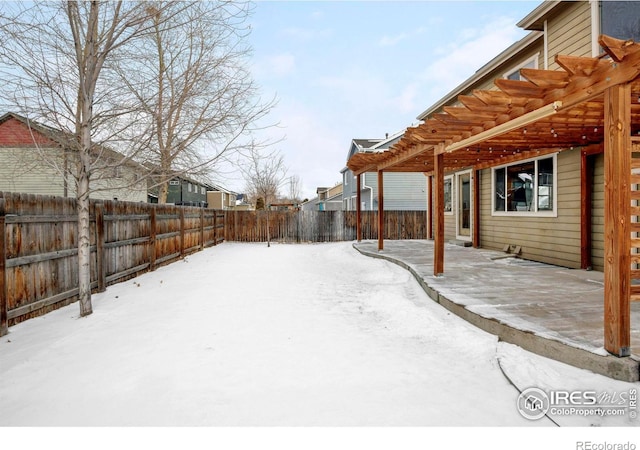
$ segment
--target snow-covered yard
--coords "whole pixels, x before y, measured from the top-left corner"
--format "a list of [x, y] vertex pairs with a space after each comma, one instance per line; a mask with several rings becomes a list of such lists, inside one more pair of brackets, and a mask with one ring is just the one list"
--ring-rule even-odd
[[[479, 330], [431, 301], [408, 272], [393, 264], [361, 255], [348, 243], [304, 245], [225, 243], [130, 281], [109, 287], [105, 293], [94, 295], [94, 315], [79, 319], [76, 304], [10, 328], [10, 334], [0, 338], [0, 426], [320, 426], [325, 427], [360, 426], [556, 426], [547, 417], [536, 421], [525, 419], [515, 406], [519, 393], [502, 372], [521, 388], [536, 387], [554, 389], [623, 392], [640, 385], [617, 381], [533, 355]], [[633, 426], [639, 423], [628, 415], [620, 417], [563, 417], [555, 421], [562, 425]]]

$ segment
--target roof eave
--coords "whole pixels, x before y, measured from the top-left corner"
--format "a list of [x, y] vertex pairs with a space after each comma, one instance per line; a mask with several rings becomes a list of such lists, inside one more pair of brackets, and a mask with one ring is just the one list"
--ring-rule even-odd
[[526, 30], [535, 30], [542, 31], [545, 17], [563, 1], [558, 0], [545, 0], [524, 18], [515, 25]]

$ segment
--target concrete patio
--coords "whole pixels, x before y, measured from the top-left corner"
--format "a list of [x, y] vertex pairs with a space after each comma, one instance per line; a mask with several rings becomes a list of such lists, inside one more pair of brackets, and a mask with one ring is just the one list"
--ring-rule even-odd
[[609, 354], [603, 348], [603, 276], [601, 272], [569, 269], [525, 260], [500, 252], [446, 244], [444, 276], [433, 276], [433, 241], [406, 240], [402, 241], [385, 241], [383, 250], [378, 252], [377, 241], [364, 241], [354, 244], [354, 248], [365, 255], [385, 259], [400, 265], [410, 271], [433, 300], [482, 329], [498, 336], [501, 340], [515, 344], [532, 352], [620, 380], [640, 381], [640, 304], [636, 302], [631, 305], [632, 347], [630, 357], [620, 358]]

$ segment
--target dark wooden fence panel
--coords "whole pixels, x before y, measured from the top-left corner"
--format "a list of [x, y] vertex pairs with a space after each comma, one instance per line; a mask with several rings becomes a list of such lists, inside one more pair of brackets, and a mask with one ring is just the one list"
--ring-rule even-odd
[[[356, 239], [356, 211], [271, 211], [269, 215], [269, 235], [272, 241], [289, 242], [325, 242], [348, 241]], [[225, 211], [225, 237], [226, 241], [251, 242], [265, 242], [267, 238], [267, 211]], [[426, 211], [384, 211], [385, 224], [384, 237], [391, 240], [406, 239], [426, 239], [427, 228], [426, 223], [427, 218]], [[363, 239], [378, 239], [378, 213], [374, 211], [363, 211], [362, 216], [362, 225]]]
[[[75, 199], [0, 192], [0, 335], [5, 334], [9, 326], [32, 317], [41, 315], [77, 300], [78, 287], [77, 242], [77, 221]], [[109, 201], [91, 201], [90, 207], [91, 221], [91, 272], [92, 288], [100, 292], [108, 285], [131, 278], [165, 264], [175, 261], [188, 254], [224, 241], [224, 214], [220, 211], [190, 207]]]

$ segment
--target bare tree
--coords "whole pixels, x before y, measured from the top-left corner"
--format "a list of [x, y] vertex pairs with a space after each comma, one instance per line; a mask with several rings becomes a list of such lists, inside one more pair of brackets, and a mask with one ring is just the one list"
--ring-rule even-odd
[[299, 175], [292, 175], [289, 179], [289, 198], [292, 202], [299, 203], [301, 199], [300, 200], [301, 181]]
[[273, 102], [261, 103], [257, 89], [247, 68], [247, 60], [251, 52], [245, 41], [249, 31], [247, 21], [250, 11], [249, 4], [232, 1], [192, 2], [157, 1], [147, 3], [147, 8], [152, 14], [153, 31], [142, 43], [143, 52], [136, 46], [129, 65], [120, 69], [122, 82], [141, 105], [150, 134], [149, 145], [146, 159], [155, 170], [159, 187], [159, 203], [166, 202], [169, 180], [176, 175], [205, 176], [220, 159], [247, 145], [245, 138], [259, 120], [271, 110]]
[[267, 225], [267, 239], [268, 247], [270, 247], [270, 235], [269, 231], [270, 221], [270, 206], [277, 198], [279, 190], [286, 178], [287, 170], [285, 166], [283, 156], [276, 150], [265, 153], [256, 147], [250, 147], [248, 153], [244, 155], [247, 163], [239, 164], [247, 185], [248, 192], [257, 199], [262, 198], [266, 207]]
[[[3, 76], [3, 98], [20, 112], [62, 131], [61, 135], [66, 137], [64, 144], [65, 155], [70, 156], [76, 167], [62, 167], [65, 176], [71, 175], [75, 186], [78, 220], [79, 303], [81, 316], [92, 314], [90, 271], [90, 235], [89, 198], [93, 176], [106, 166], [127, 163], [133, 155], [114, 157], [115, 153], [106, 151], [106, 144], [127, 127], [117, 129], [114, 124], [130, 124], [133, 114], [130, 101], [123, 99], [120, 88], [112, 82], [113, 66], [118, 63], [117, 53], [123, 48], [148, 31], [150, 23], [150, 15], [144, 3], [115, 1], [94, 1], [41, 2], [33, 4], [3, 4], [0, 16], [0, 31], [4, 43], [0, 52]], [[54, 158], [51, 162], [56, 167], [60, 160]]]

